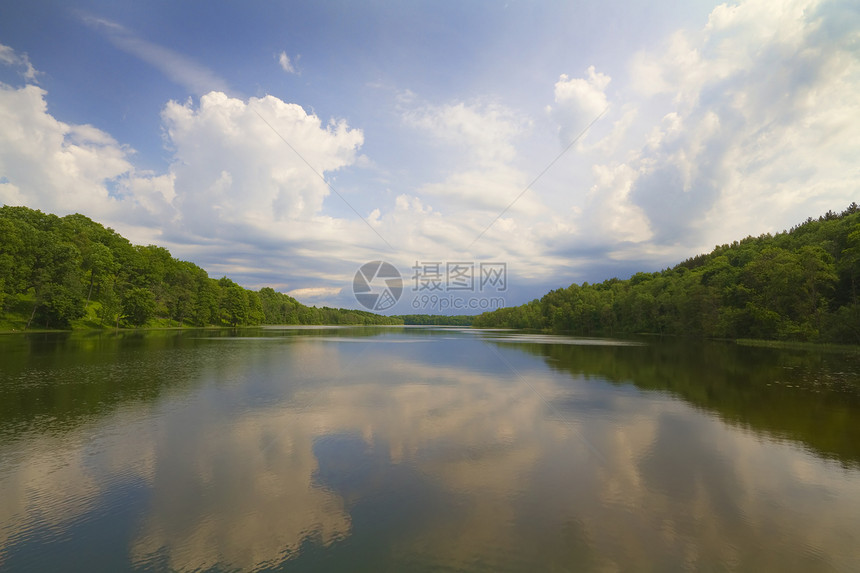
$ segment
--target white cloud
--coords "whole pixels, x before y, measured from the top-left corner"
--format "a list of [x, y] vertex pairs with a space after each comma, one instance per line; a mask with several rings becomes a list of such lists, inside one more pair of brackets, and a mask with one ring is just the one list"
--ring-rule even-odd
[[[453, 174], [441, 182], [424, 185], [419, 189], [421, 194], [443, 202], [447, 213], [464, 209], [471, 209], [498, 213], [513, 202], [526, 185], [525, 174], [519, 170], [504, 164], [498, 164], [492, 168], [461, 171]], [[541, 212], [542, 208], [534, 193], [526, 193], [510, 207], [513, 213], [524, 213], [535, 215]]]
[[[551, 113], [525, 112], [488, 97], [429, 104], [415, 92], [395, 86], [390, 99], [408, 148], [406, 165], [389, 165], [375, 143], [371, 157], [361, 156], [365, 132], [342, 121], [328, 121], [273, 96], [242, 99], [206, 87], [223, 82], [189, 60], [137, 39], [120, 25], [104, 20], [90, 21], [116, 44], [145, 59], [164, 58], [162, 70], [177, 77], [189, 72], [187, 84], [204, 93], [198, 100], [166, 103], [161, 114], [170, 167], [158, 174], [134, 169], [134, 152], [94, 126], [65, 124], [47, 112], [46, 92], [37, 86], [0, 89], [0, 199], [60, 213], [81, 211], [138, 239], [158, 242], [214, 272], [236, 276], [250, 286], [278, 285], [286, 290], [325, 288], [329, 299], [343, 296], [333, 289], [349, 284], [358, 263], [383, 257], [407, 269], [417, 257], [506, 260], [514, 274], [577, 279], [582, 269], [610, 269], [606, 260], [628, 260], [654, 269], [742, 236], [783, 229], [828, 209], [840, 209], [856, 198], [860, 150], [860, 73], [856, 29], [840, 4], [798, 0], [778, 5], [756, 0], [716, 8], [700, 30], [676, 32], [652, 50], [633, 55], [628, 70], [587, 68], [582, 76], [545, 79], [545, 100], [531, 108]], [[610, 111], [587, 138], [557, 161], [507, 212], [502, 212], [561, 150], [573, 136], [608, 107]], [[27, 69], [24, 57], [4, 47], [0, 61]], [[373, 231], [329, 190], [323, 175], [368, 222]], [[370, 171], [385, 178], [377, 193], [367, 176]], [[418, 172], [408, 184], [397, 182], [399, 173]], [[296, 64], [284, 52], [275, 56], [279, 64]], [[374, 230], [396, 247], [389, 252]], [[466, 250], [490, 224], [480, 241]]]
[[471, 161], [482, 163], [510, 162], [516, 157], [514, 139], [525, 131], [529, 122], [504, 106], [493, 103], [478, 103], [468, 104], [459, 102], [441, 106], [425, 105], [408, 110], [403, 115], [403, 119], [406, 124], [427, 133], [441, 143], [465, 151]]
[[37, 83], [37, 77], [40, 73], [35, 69], [26, 53], [19, 53], [10, 47], [0, 43], [0, 63], [10, 66], [23, 68], [22, 75], [27, 82]]
[[213, 91], [227, 91], [228, 87], [226, 82], [210, 69], [187, 57], [165, 47], [143, 39], [121, 25], [106, 19], [89, 16], [84, 16], [83, 21], [91, 27], [101, 32], [118, 48], [144, 61], [160, 71], [173, 82], [184, 87], [197, 96]]
[[322, 219], [317, 220], [330, 189], [320, 176], [355, 162], [357, 149], [363, 144], [362, 131], [348, 128], [345, 122], [332, 122], [324, 126], [317, 116], [307, 114], [299, 105], [286, 103], [276, 97], [251, 98], [247, 103], [218, 92], [202, 96], [199, 104], [169, 102], [162, 114], [169, 145], [173, 148], [173, 162], [170, 169], [175, 178], [176, 205], [184, 227], [203, 236], [213, 234], [213, 225], [224, 227], [248, 225], [280, 237], [293, 236], [297, 222], [324, 224]]
[[[402, 112], [403, 123], [415, 133], [443, 149], [431, 158], [437, 161], [440, 155], [444, 158], [436, 172], [438, 178], [421, 184], [396, 198], [394, 211], [385, 212], [381, 218], [386, 236], [397, 237], [397, 247], [421, 260], [505, 261], [514, 280], [529, 281], [558, 276], [559, 269], [571, 265], [566, 255], [555, 254], [548, 246], [565, 238], [575, 239], [575, 225], [565, 211], [555, 209], [548, 201], [559, 202], [559, 197], [570, 193], [567, 187], [560, 192], [541, 180], [534, 188], [526, 188], [545, 165], [546, 157], [529, 149], [535, 126], [528, 116], [499, 104], [479, 102], [432, 105], [417, 102], [417, 96], [410, 99], [411, 108]], [[415, 261], [405, 260], [407, 266]]]
[[586, 71], [587, 78], [570, 78], [565, 74], [561, 75], [554, 88], [554, 96], [555, 106], [548, 108], [560, 127], [559, 131], [563, 146], [567, 145], [587, 126], [604, 112], [609, 104], [605, 91], [611, 80], [609, 76], [596, 71], [595, 66], [590, 66]]
[[614, 166], [598, 165], [593, 166], [595, 183], [590, 192], [589, 212], [591, 213], [589, 228], [594, 233], [608, 234], [616, 241], [622, 242], [627, 241], [637, 243], [649, 240], [653, 235], [648, 219], [639, 207], [630, 202], [629, 195], [636, 174], [629, 166], [623, 164]]
[[[136, 172], [130, 160], [134, 151], [119, 144], [108, 134], [92, 126], [68, 124], [57, 120], [47, 112], [46, 93], [42, 88], [32, 85], [16, 88], [0, 84], [0, 121], [5, 127], [0, 133], [0, 170], [7, 182], [0, 186], [0, 203], [21, 204], [55, 213], [64, 214], [78, 211], [109, 223], [121, 221], [154, 227], [157, 223], [155, 215], [164, 216], [172, 195], [171, 183], [163, 176]], [[153, 237], [154, 230], [134, 237], [144, 240]]]
[[[489, 221], [491, 216], [498, 214], [514, 200], [527, 183], [525, 174], [515, 166], [519, 138], [525, 135], [530, 125], [528, 119], [498, 104], [467, 103], [460, 102], [441, 106], [421, 105], [403, 113], [404, 123], [448, 149], [456, 150], [452, 156], [453, 163], [444, 168], [445, 175], [443, 179], [421, 185], [416, 191], [418, 196], [435, 202], [434, 208], [454, 225], [470, 220], [460, 234], [463, 242], [458, 244], [448, 240], [452, 248], [464, 249], [474, 238], [479, 230], [480, 220]], [[534, 195], [528, 195], [517, 201], [514, 212], [534, 214], [542, 210]]]
[[[170, 247], [176, 256], [190, 259], [217, 273], [270, 277], [262, 284], [285, 284], [291, 279], [314, 275], [320, 280], [341, 280], [347, 271], [332, 272], [332, 261], [345, 258], [364, 259], [381, 243], [361, 220], [336, 218], [322, 213], [323, 202], [330, 191], [320, 176], [353, 163], [364, 136], [341, 121], [324, 123], [298, 106], [270, 96], [243, 101], [215, 92], [201, 98], [199, 106], [169, 102], [162, 111], [166, 140], [173, 153], [169, 171], [159, 174], [134, 169], [134, 151], [93, 126], [66, 124], [47, 112], [46, 91], [31, 84], [18, 89], [0, 84], [0, 174], [0, 201], [7, 204], [20, 204], [58, 214], [80, 212], [116, 229], [137, 243], [155, 242]], [[266, 123], [271, 124], [305, 159], [300, 159]], [[290, 245], [289, 252], [272, 255], [270, 251]], [[225, 257], [225, 249], [239, 257]]]
[[[632, 221], [641, 221], [643, 213], [653, 233], [654, 246], [674, 254], [674, 245], [685, 245], [687, 249], [709, 250], [713, 244], [767, 231], [779, 231], [812, 215], [846, 206], [855, 197], [860, 172], [855, 163], [860, 150], [860, 101], [855, 97], [860, 85], [860, 66], [856, 50], [857, 32], [837, 25], [845, 7], [811, 0], [776, 3], [753, 0], [715, 8], [703, 30], [674, 33], [661, 48], [635, 55], [631, 61], [630, 78], [639, 124], [663, 116], [638, 147], [635, 138], [616, 141], [617, 162], [604, 164], [608, 172], [625, 173], [627, 190], [612, 202], [615, 212], [634, 212]], [[596, 177], [592, 195], [612, 194], [613, 183], [604, 177]]]
[[296, 73], [296, 70], [291, 60], [284, 50], [278, 56], [278, 62], [283, 71], [290, 73]]
[[306, 287], [292, 290], [286, 293], [288, 295], [300, 300], [311, 298], [331, 297], [339, 295], [343, 289], [339, 287]]

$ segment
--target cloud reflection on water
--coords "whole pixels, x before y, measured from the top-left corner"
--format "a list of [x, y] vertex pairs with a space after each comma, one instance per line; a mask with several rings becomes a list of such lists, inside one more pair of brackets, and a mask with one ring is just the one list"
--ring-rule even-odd
[[[539, 562], [544, 570], [582, 564], [607, 571], [643, 565], [674, 569], [779, 567], [784, 570], [847, 569], [860, 563], [855, 522], [860, 512], [860, 475], [798, 448], [725, 423], [665, 393], [649, 392], [550, 370], [541, 358], [511, 351], [507, 356], [527, 382], [496, 362], [478, 338], [457, 336], [421, 344], [344, 344], [331, 340], [293, 340], [291, 345], [223, 340], [226, 358], [200, 369], [198, 383], [182, 395], [166, 393], [153, 405], [132, 404], [62, 436], [33, 435], [0, 453], [10, 463], [0, 470], [0, 557], [35, 529], [71, 530], [101, 508], [110, 490], [141, 482], [147, 492], [129, 548], [133, 564], [164, 565], [177, 571], [210, 568], [253, 569], [301, 559], [308, 544], [329, 549], [349, 561], [352, 540], [367, 540], [368, 515], [372, 515], [393, 567], [487, 568], [517, 571]], [[565, 403], [560, 421], [544, 402]], [[407, 493], [415, 494], [408, 507], [391, 502]], [[584, 439], [604, 457], [594, 456]]]

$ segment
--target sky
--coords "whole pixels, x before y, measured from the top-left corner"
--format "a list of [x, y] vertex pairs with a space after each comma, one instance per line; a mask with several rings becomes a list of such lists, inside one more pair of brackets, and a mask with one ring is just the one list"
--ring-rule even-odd
[[[521, 304], [562, 286], [656, 271], [745, 236], [779, 232], [829, 210], [841, 211], [860, 196], [860, 5], [853, 1], [759, 0], [722, 4], [700, 1], [510, 2], [167, 2], [0, 0], [0, 201], [57, 214], [82, 213], [140, 244], [156, 244], [220, 277], [226, 275], [247, 288], [272, 287], [310, 305], [361, 308], [352, 291], [355, 274], [366, 261], [388, 261], [402, 274], [405, 294], [386, 313], [453, 312], [446, 304]], [[482, 266], [504, 264], [506, 281], [479, 288]], [[449, 270], [472, 268], [474, 289], [456, 291]], [[471, 314], [481, 309], [461, 307], [455, 313]], [[426, 280], [438, 268], [439, 283]]]

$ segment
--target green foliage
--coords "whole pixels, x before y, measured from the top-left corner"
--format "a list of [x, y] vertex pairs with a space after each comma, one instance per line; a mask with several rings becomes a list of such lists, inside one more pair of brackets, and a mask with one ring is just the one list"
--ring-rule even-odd
[[860, 305], [856, 296], [860, 279], [860, 208], [854, 203], [840, 214], [830, 212], [816, 220], [810, 219], [786, 232], [747, 238], [729, 245], [718, 246], [709, 254], [699, 255], [658, 273], [637, 273], [627, 280], [612, 279], [596, 285], [582, 284], [552, 291], [540, 299], [518, 307], [500, 309], [476, 317], [473, 326], [481, 327], [529, 328], [586, 335], [610, 335], [622, 333], [646, 333], [718, 338], [753, 338], [781, 340], [860, 343]]
[[101, 294], [101, 303], [96, 315], [103, 324], [108, 325], [118, 326], [120, 315], [122, 311], [122, 302], [120, 298], [114, 290], [112, 283], [108, 283], [103, 290]]
[[[59, 217], [23, 207], [2, 206], [0, 210], [0, 324], [45, 328], [67, 328], [75, 324], [91, 326], [97, 320], [104, 326], [240, 326], [264, 324], [401, 324], [402, 320], [354, 310], [306, 307], [291, 297], [267, 287], [256, 293], [245, 289], [226, 277], [219, 280], [209, 278], [205, 270], [192, 263], [174, 259], [166, 249], [152, 245], [137, 247], [115, 232], [80, 214]], [[91, 317], [80, 323], [88, 307]]]
[[245, 290], [235, 284], [223, 287], [222, 321], [234, 327], [247, 322], [249, 311], [248, 298]]
[[154, 294], [148, 289], [141, 287], [132, 287], [125, 291], [122, 300], [122, 317], [128, 325], [135, 326], [141, 326], [156, 315], [156, 302]]

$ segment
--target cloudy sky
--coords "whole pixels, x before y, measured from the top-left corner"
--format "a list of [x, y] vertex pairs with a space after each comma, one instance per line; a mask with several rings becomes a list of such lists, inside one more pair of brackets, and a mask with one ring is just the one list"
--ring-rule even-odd
[[[80, 212], [115, 229], [135, 242], [160, 244], [218, 277], [226, 274], [249, 289], [270, 286], [309, 304], [357, 307], [351, 288], [354, 273], [366, 260], [388, 260], [402, 272], [409, 293], [416, 262], [505, 262], [508, 270], [507, 305], [519, 304], [560, 286], [661, 269], [731, 240], [785, 229], [828, 210], [840, 211], [860, 195], [860, 5], [853, 1], [755, 0], [731, 4], [687, 0], [579, 2], [304, 2], [277, 3], [0, 1], [0, 201], [59, 214]], [[412, 313], [409, 294], [389, 312]]]

